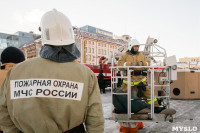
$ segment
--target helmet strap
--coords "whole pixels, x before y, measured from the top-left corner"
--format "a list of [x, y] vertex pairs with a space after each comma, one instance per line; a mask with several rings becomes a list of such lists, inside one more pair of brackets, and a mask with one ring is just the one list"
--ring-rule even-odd
[[134, 48], [132, 47], [130, 52], [133, 54], [138, 54], [138, 51], [134, 51]]

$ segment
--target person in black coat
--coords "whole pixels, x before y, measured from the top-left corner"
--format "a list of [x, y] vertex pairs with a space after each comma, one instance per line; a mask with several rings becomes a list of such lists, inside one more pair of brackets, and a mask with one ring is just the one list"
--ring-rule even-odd
[[98, 76], [98, 80], [100, 91], [101, 91], [102, 89], [103, 93], [105, 93], [105, 81], [104, 80], [105, 76], [103, 74], [103, 70], [100, 70], [100, 72]]

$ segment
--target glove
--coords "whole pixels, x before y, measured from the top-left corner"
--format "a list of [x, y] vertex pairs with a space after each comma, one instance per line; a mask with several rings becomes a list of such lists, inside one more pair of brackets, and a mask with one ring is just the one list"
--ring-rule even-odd
[[144, 66], [144, 64], [141, 60], [140, 62], [137, 62], [137, 66]]
[[132, 62], [126, 62], [126, 66], [136, 66], [136, 63]]
[[120, 88], [116, 88], [112, 91], [115, 93], [124, 93], [124, 91]]
[[159, 113], [163, 110], [166, 109], [166, 106], [162, 106], [164, 107], [154, 107], [154, 113]]
[[146, 91], [146, 88], [143, 82], [141, 82], [141, 83], [137, 85], [138, 91], [137, 96], [140, 98], [144, 96], [144, 91]]
[[132, 66], [136, 66], [136, 63], [132, 62], [131, 65]]

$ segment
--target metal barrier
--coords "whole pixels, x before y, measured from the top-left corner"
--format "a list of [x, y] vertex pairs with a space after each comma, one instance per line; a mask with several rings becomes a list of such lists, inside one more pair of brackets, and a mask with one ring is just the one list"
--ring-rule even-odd
[[[163, 103], [168, 109], [170, 106], [169, 99], [170, 101], [170, 69], [171, 71], [170, 66], [116, 66], [114, 67], [110, 67], [111, 71], [111, 87], [112, 105], [113, 103], [112, 112], [114, 109], [113, 98], [113, 94], [118, 95], [126, 95], [127, 97], [127, 112], [126, 114], [122, 113], [124, 114], [113, 112], [112, 113], [112, 119], [118, 122], [137, 122], [152, 121], [157, 122], [162, 121], [166, 121], [166, 119], [164, 114], [155, 114], [154, 111], [154, 98], [162, 99], [167, 103]], [[131, 73], [137, 68], [139, 68], [144, 70], [147, 71], [147, 84], [151, 91], [151, 95], [150, 99], [138, 99], [136, 100], [141, 100], [146, 101], [144, 100], [149, 100], [151, 103], [150, 110], [152, 111], [148, 114], [150, 115], [150, 119], [146, 120], [134, 120], [130, 117], [136, 113], [131, 112], [131, 101], [135, 99], [132, 99], [131, 96], [131, 87], [136, 85], [131, 85]], [[117, 87], [118, 80], [119, 78], [123, 79], [127, 79], [127, 93], [115, 93], [113, 92]], [[165, 84], [155, 84], [155, 72], [162, 72], [166, 74], [165, 79]], [[166, 95], [164, 96], [155, 96], [154, 93], [156, 87], [161, 87], [164, 91], [165, 89]], [[127, 71], [127, 75], [124, 75], [121, 70], [121, 72], [121, 76], [117, 76], [117, 71], [120, 71], [118, 70], [123, 69]]]

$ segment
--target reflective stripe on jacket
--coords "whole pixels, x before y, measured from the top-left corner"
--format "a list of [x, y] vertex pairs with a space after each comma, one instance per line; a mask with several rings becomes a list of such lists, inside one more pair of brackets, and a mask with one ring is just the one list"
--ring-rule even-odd
[[[157, 98], [154, 98], [154, 102], [157, 102]], [[151, 101], [148, 101], [147, 104], [151, 104]]]
[[[146, 77], [141, 80], [137, 82], [131, 82], [131, 85], [137, 85], [141, 83], [141, 82], [145, 82], [146, 81]], [[123, 80], [124, 85], [125, 84], [127, 84], [129, 83], [125, 80]]]

